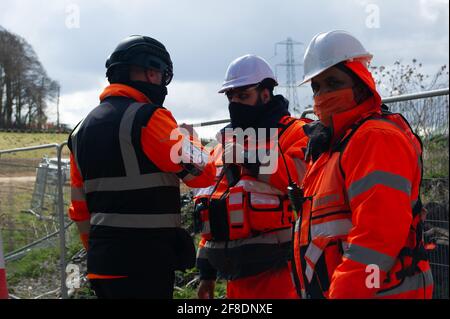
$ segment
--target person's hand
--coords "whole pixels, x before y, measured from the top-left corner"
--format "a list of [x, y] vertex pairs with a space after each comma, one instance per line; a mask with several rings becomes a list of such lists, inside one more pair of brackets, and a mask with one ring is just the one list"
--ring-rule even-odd
[[199, 299], [214, 299], [215, 280], [200, 280], [200, 282], [197, 293]]
[[224, 144], [223, 156], [223, 163], [226, 164], [242, 164], [244, 161], [244, 156], [243, 158], [244, 152], [244, 147], [240, 144], [232, 142], [228, 142]]
[[180, 131], [184, 134], [184, 133], [188, 133], [188, 136], [191, 136], [195, 138], [196, 139], [198, 139], [198, 135], [196, 131], [194, 129], [192, 125], [184, 123], [183, 122], [180, 126], [179, 124], [179, 128], [183, 130]]

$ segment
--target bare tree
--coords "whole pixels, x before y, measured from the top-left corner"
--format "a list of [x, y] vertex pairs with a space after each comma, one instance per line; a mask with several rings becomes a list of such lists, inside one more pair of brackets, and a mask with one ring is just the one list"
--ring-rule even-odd
[[32, 47], [22, 38], [0, 27], [0, 127], [29, 127], [42, 128], [47, 121], [46, 110], [48, 103], [56, 98], [59, 87], [58, 83], [49, 78], [45, 70]]
[[[441, 66], [434, 75], [426, 74], [423, 70], [423, 64], [414, 59], [409, 63], [404, 63], [400, 61], [396, 61], [392, 67], [378, 66], [380, 67], [372, 66], [371, 68], [377, 83], [380, 93], [384, 96], [392, 96], [431, 90], [448, 87], [449, 83], [449, 75], [447, 65]], [[420, 134], [423, 138], [428, 139], [436, 135], [448, 135], [448, 127], [449, 105], [448, 96], [444, 96], [425, 99], [408, 101], [395, 103], [390, 105], [391, 110], [402, 113], [408, 119], [414, 130]]]

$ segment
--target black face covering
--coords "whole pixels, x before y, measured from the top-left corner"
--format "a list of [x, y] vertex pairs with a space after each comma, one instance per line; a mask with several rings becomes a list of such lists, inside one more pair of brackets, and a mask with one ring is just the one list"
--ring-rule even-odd
[[229, 110], [231, 122], [231, 126], [234, 128], [239, 128], [246, 129], [251, 127], [256, 128], [259, 121], [259, 115], [264, 106], [259, 104], [254, 106], [247, 105], [242, 103], [230, 102], [229, 106]]
[[330, 144], [332, 135], [330, 128], [325, 126], [319, 121], [314, 121], [314, 122], [304, 125], [303, 129], [306, 134], [309, 138], [307, 149], [305, 155], [305, 160], [309, 161], [311, 158], [314, 162], [319, 158], [322, 153], [326, 152], [330, 148]]
[[281, 95], [276, 95], [266, 104], [263, 103], [260, 96], [256, 105], [252, 106], [240, 103], [233, 102], [229, 103], [229, 110], [232, 128], [237, 128], [239, 127], [243, 129], [252, 128], [256, 129], [259, 128], [276, 128], [281, 118], [286, 115], [289, 115], [288, 106], [288, 101], [284, 99]]
[[164, 101], [167, 94], [167, 88], [166, 86], [158, 85], [142, 81], [129, 81], [125, 83], [125, 84], [130, 86], [138, 90], [148, 97], [151, 101], [153, 103], [160, 106], [163, 106]]

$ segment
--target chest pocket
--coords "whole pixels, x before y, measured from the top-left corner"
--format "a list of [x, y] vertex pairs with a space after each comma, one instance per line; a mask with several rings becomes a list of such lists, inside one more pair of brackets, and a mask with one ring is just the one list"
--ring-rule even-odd
[[247, 238], [252, 234], [267, 232], [278, 229], [291, 227], [292, 217], [292, 212], [287, 197], [279, 190], [263, 182], [247, 177], [240, 179], [236, 186], [229, 188], [229, 194], [227, 198], [227, 208], [230, 230], [230, 240]]
[[273, 229], [283, 228], [291, 226], [292, 218], [292, 212], [290, 209], [289, 202], [285, 195], [270, 194], [254, 192], [252, 193], [248, 193], [248, 200], [247, 202], [250, 219], [251, 228], [256, 231], [264, 232]]

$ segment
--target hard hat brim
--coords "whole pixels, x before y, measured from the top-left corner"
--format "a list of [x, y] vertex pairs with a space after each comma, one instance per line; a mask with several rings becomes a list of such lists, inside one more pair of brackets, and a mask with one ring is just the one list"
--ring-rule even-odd
[[319, 75], [329, 69], [342, 62], [354, 60], [365, 60], [369, 62], [373, 59], [373, 55], [367, 52], [367, 53], [362, 54], [359, 56], [354, 57], [350, 59], [346, 59], [341, 61], [339, 61], [330, 66], [325, 67], [309, 75], [303, 79], [303, 81], [297, 86], [301, 86], [309, 82], [315, 77]]

